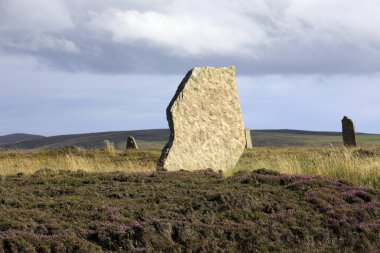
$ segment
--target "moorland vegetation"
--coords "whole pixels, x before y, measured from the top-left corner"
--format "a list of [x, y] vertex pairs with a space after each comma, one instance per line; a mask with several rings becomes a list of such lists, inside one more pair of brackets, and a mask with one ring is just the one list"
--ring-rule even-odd
[[235, 168], [224, 173], [209, 170], [194, 172], [156, 172], [155, 167], [161, 151], [157, 149], [123, 150], [117, 148], [111, 141], [105, 141], [103, 149], [82, 149], [74, 146], [61, 149], [6, 150], [0, 151], [0, 253], [7, 252], [320, 252], [376, 252], [380, 247], [380, 145], [366, 145], [354, 148], [334, 147], [258, 147], [246, 150]]
[[[323, 176], [338, 180], [345, 180], [360, 186], [376, 189], [380, 189], [380, 145], [366, 145], [355, 148], [333, 147], [257, 147], [253, 149], [247, 149], [242, 156], [237, 167], [224, 173], [229, 177], [238, 171], [251, 171], [264, 168], [287, 174]], [[65, 149], [47, 150], [13, 150], [0, 152], [0, 174], [3, 178], [9, 175], [14, 175], [18, 173], [31, 174], [42, 169], [48, 169], [57, 173], [61, 171], [75, 171], [79, 170], [87, 172], [105, 173], [117, 171], [129, 173], [136, 172], [153, 172], [156, 167], [156, 163], [160, 155], [160, 150], [153, 149], [127, 150], [118, 149], [110, 142], [106, 142], [104, 149], [95, 149], [89, 150], [71, 147]]]

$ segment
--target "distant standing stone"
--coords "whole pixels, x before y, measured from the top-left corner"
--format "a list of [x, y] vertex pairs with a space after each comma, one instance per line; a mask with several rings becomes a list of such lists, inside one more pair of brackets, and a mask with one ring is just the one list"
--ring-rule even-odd
[[235, 67], [229, 67], [217, 68], [209, 67], [197, 67], [189, 71], [179, 86], [167, 109], [167, 119], [171, 131], [169, 141], [164, 148], [158, 164], [158, 170], [162, 169], [171, 171], [176, 170], [198, 170], [210, 168], [216, 171], [220, 170], [224, 171], [235, 166], [244, 150], [246, 143], [243, 123], [235, 77]]
[[138, 146], [136, 141], [134, 137], [132, 136], [128, 136], [126, 147], [126, 149], [138, 149]]
[[348, 146], [354, 147], [357, 145], [356, 141], [355, 128], [354, 124], [351, 119], [350, 120], [347, 116], [343, 116], [345, 117], [342, 120], [342, 133], [344, 145], [345, 146], [350, 147]]
[[247, 128], [245, 130], [246, 146], [244, 147], [249, 148], [253, 148], [251, 134], [251, 129]]

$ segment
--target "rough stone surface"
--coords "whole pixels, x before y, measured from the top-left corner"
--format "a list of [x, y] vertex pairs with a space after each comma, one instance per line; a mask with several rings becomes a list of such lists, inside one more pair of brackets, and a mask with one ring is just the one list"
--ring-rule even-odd
[[355, 146], [357, 145], [356, 141], [355, 128], [354, 124], [351, 119], [350, 120], [347, 116], [344, 116], [343, 120], [342, 118], [342, 133], [344, 145], [349, 147], [350, 146]]
[[220, 68], [204, 67], [200, 68], [198, 67], [189, 71], [179, 86], [177, 91], [167, 109], [167, 118], [171, 132], [169, 141], [164, 148], [160, 159], [158, 163], [158, 169], [173, 170], [197, 170], [210, 168], [216, 171], [220, 170], [224, 171], [235, 166], [245, 148], [246, 143], [243, 123], [235, 77], [235, 67]]
[[251, 134], [251, 130], [248, 128], [245, 129], [245, 130], [246, 146], [244, 147], [249, 148], [253, 148]]
[[136, 141], [134, 137], [132, 136], [128, 136], [126, 147], [126, 149], [138, 149], [138, 146]]

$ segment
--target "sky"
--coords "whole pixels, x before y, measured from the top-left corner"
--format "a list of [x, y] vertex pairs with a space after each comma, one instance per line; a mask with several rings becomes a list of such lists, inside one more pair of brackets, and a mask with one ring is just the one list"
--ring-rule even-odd
[[194, 66], [235, 66], [237, 83], [245, 127], [253, 129], [297, 129], [323, 131], [341, 131], [341, 117], [347, 115], [355, 121], [357, 132], [380, 133], [380, 36], [378, 25], [380, 21], [380, 2], [376, 0], [357, 1], [349, 0], [119, 0], [0, 0], [0, 135], [15, 133], [25, 133], [51, 135], [107, 131], [167, 128], [165, 110], [185, 74]]

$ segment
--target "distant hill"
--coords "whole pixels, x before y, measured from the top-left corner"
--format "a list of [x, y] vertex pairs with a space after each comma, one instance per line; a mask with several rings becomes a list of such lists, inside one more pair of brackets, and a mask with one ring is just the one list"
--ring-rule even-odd
[[[342, 146], [342, 138], [340, 132], [309, 131], [301, 130], [278, 129], [280, 130], [256, 130], [252, 131], [253, 145], [265, 147], [266, 146]], [[359, 144], [380, 144], [380, 135], [378, 134], [357, 133], [357, 139]]]
[[[130, 135], [134, 136], [137, 141], [140, 148], [150, 148], [155, 149], [163, 147], [169, 138], [169, 129], [154, 129], [152, 130], [120, 131], [112, 132], [87, 133], [83, 134], [65, 135], [46, 137], [35, 135], [19, 134], [4, 136], [0, 137], [0, 148], [9, 149], [25, 149], [48, 148], [48, 149], [61, 148], [68, 146], [76, 146], [86, 148], [99, 148], [104, 146], [104, 140], [112, 141], [116, 147], [121, 148], [125, 147], [127, 137]], [[342, 145], [341, 133], [337, 132], [323, 132], [298, 130], [280, 129], [278, 130], [252, 130], [253, 145], [257, 147], [294, 146], [338, 146]], [[376, 134], [357, 133], [358, 143], [365, 144], [380, 144], [380, 135]]]
[[156, 129], [154, 130], [121, 131], [113, 132], [107, 132], [91, 133], [67, 135], [63, 135], [39, 138], [37, 139], [26, 140], [21, 142], [10, 143], [4, 144], [0, 144], [0, 147], [7, 149], [24, 149], [47, 148], [62, 148], [68, 146], [75, 146], [87, 148], [98, 148], [104, 146], [104, 140], [108, 140], [112, 142], [117, 146], [125, 146], [127, 138], [130, 135], [134, 136], [141, 148], [158, 148], [162, 147], [169, 137], [169, 129]]
[[287, 134], [291, 134], [310, 135], [315, 135], [334, 136], [341, 136], [341, 132], [325, 131], [313, 131], [301, 130], [283, 129], [270, 129], [266, 130], [254, 130], [255, 132], [266, 133], [272, 133]]
[[6, 136], [0, 136], [0, 147], [1, 145], [14, 144], [20, 142], [34, 140], [40, 139], [46, 137], [39, 135], [35, 135], [19, 133], [15, 133], [17, 134], [4, 135]]

